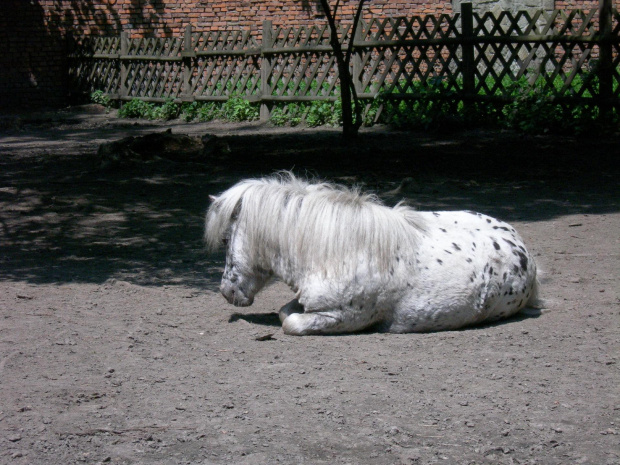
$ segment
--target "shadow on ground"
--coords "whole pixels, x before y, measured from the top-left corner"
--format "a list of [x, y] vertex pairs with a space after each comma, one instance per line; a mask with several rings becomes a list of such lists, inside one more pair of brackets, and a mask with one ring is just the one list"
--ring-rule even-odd
[[278, 314], [274, 312], [266, 313], [242, 313], [234, 312], [230, 317], [228, 321], [229, 323], [233, 323], [242, 320], [255, 325], [280, 327], [281, 323]]
[[[375, 130], [365, 133], [357, 144], [344, 143], [335, 131], [312, 131], [253, 133], [246, 128], [224, 136], [232, 152], [198, 164], [180, 164], [158, 161], [107, 172], [99, 170], [92, 141], [104, 136], [95, 129], [68, 129], [59, 133], [48, 129], [0, 138], [4, 153], [0, 156], [0, 279], [35, 283], [100, 282], [115, 278], [150, 286], [181, 285], [217, 290], [224, 257], [208, 255], [202, 245], [202, 229], [209, 194], [218, 193], [244, 177], [265, 175], [284, 169], [346, 184], [356, 184], [379, 194], [390, 205], [403, 198], [419, 209], [473, 209], [510, 221], [542, 221], [569, 214], [601, 214], [619, 211], [618, 169], [614, 167], [618, 138], [593, 141], [552, 137], [524, 137], [511, 133], [489, 133], [477, 132], [438, 137], [426, 134], [391, 133]], [[64, 148], [63, 138], [73, 143], [71, 150]], [[132, 128], [123, 126], [122, 137]]]

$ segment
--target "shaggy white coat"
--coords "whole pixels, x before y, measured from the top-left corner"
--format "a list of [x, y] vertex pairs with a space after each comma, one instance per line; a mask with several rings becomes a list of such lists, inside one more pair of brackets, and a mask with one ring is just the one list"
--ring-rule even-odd
[[242, 181], [213, 199], [206, 218], [205, 241], [212, 250], [224, 245], [227, 250], [226, 265], [221, 286], [222, 293], [230, 303], [240, 306], [251, 305], [256, 294], [273, 277], [279, 277], [296, 292], [296, 298], [280, 310], [284, 333], [296, 335], [351, 332], [377, 324], [387, 332], [412, 332], [445, 330], [508, 317], [537, 299], [536, 265], [516, 231], [508, 224], [482, 214], [464, 211], [419, 212], [401, 204], [389, 209], [373, 196], [326, 183], [309, 183], [288, 175]]

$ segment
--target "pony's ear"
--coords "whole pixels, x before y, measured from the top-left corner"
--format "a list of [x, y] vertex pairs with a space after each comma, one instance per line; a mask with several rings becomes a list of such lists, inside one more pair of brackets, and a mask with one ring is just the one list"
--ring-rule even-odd
[[217, 199], [217, 197], [212, 195], [210, 195], [208, 196], [210, 201], [213, 202], [215, 202]]

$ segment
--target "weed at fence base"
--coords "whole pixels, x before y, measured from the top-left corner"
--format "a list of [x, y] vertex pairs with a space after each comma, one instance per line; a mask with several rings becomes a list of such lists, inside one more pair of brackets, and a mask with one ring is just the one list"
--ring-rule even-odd
[[[511, 84], [507, 101], [503, 103], [495, 101], [483, 102], [479, 101], [467, 102], [460, 100], [447, 83], [441, 79], [409, 86], [406, 93], [408, 98], [403, 100], [400, 94], [393, 99], [390, 92], [384, 92], [374, 99], [366, 100], [363, 116], [363, 125], [385, 124], [400, 129], [438, 129], [448, 127], [494, 127], [512, 129], [531, 134], [555, 133], [564, 134], [605, 133], [617, 130], [620, 119], [618, 109], [614, 109], [606, 121], [600, 122], [598, 106], [592, 104], [568, 105], [557, 99], [552, 89], [540, 78], [532, 85], [524, 78]], [[177, 103], [170, 99], [162, 104], [155, 104], [136, 99], [123, 104], [119, 111], [119, 117], [168, 120], [179, 117], [186, 121], [206, 122], [219, 119], [237, 122], [254, 121], [259, 118], [260, 104], [238, 96], [234, 96], [223, 102], [196, 102]], [[272, 103], [269, 121], [275, 126], [295, 126], [304, 123], [310, 127], [342, 125], [342, 102], [338, 99], [307, 102]], [[91, 93], [91, 101], [109, 107], [115, 104], [102, 90]], [[590, 87], [597, 82], [589, 82]]]

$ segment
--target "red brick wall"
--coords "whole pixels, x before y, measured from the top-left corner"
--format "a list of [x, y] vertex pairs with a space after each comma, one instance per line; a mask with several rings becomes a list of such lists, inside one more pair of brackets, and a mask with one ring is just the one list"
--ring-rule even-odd
[[[244, 28], [258, 27], [263, 20], [271, 20], [276, 24], [296, 25], [305, 24], [313, 20], [320, 20], [324, 17], [316, 0], [291, 0], [287, 1], [257, 0], [216, 1], [206, 0], [92, 0], [88, 1], [64, 0], [39, 0], [45, 15], [46, 24], [80, 34], [100, 33], [104, 32], [115, 33], [122, 29], [131, 31], [135, 36], [162, 35], [167, 36], [180, 34], [189, 22], [201, 29]], [[447, 0], [438, 1], [424, 0], [401, 1], [375, 0], [369, 2], [365, 9], [367, 16], [373, 14], [380, 16], [407, 16], [420, 14], [452, 13], [451, 2]], [[352, 17], [357, 3], [353, 1], [344, 1], [341, 10], [343, 17]]]
[[[263, 20], [270, 19], [276, 24], [295, 25], [324, 20], [316, 0], [245, 0], [223, 1], [201, 0], [0, 0], [0, 107], [0, 111], [11, 107], [40, 106], [55, 106], [66, 102], [67, 92], [65, 83], [66, 67], [66, 45], [68, 36], [79, 37], [86, 35], [116, 35], [122, 30], [129, 31], [132, 36], [167, 36], [180, 35], [188, 22], [200, 29], [251, 28], [259, 30]], [[385, 17], [448, 13], [452, 13], [451, 0], [412, 0], [408, 1], [370, 0], [367, 4], [365, 16]], [[556, 0], [556, 8], [598, 8], [598, 0]], [[343, 17], [351, 17], [357, 1], [343, 1]], [[620, 0], [614, 0], [614, 4], [617, 8]]]
[[[555, 0], [555, 9], [577, 9], [590, 10], [599, 8], [599, 0]], [[618, 8], [617, 1], [614, 1], [614, 7]]]

